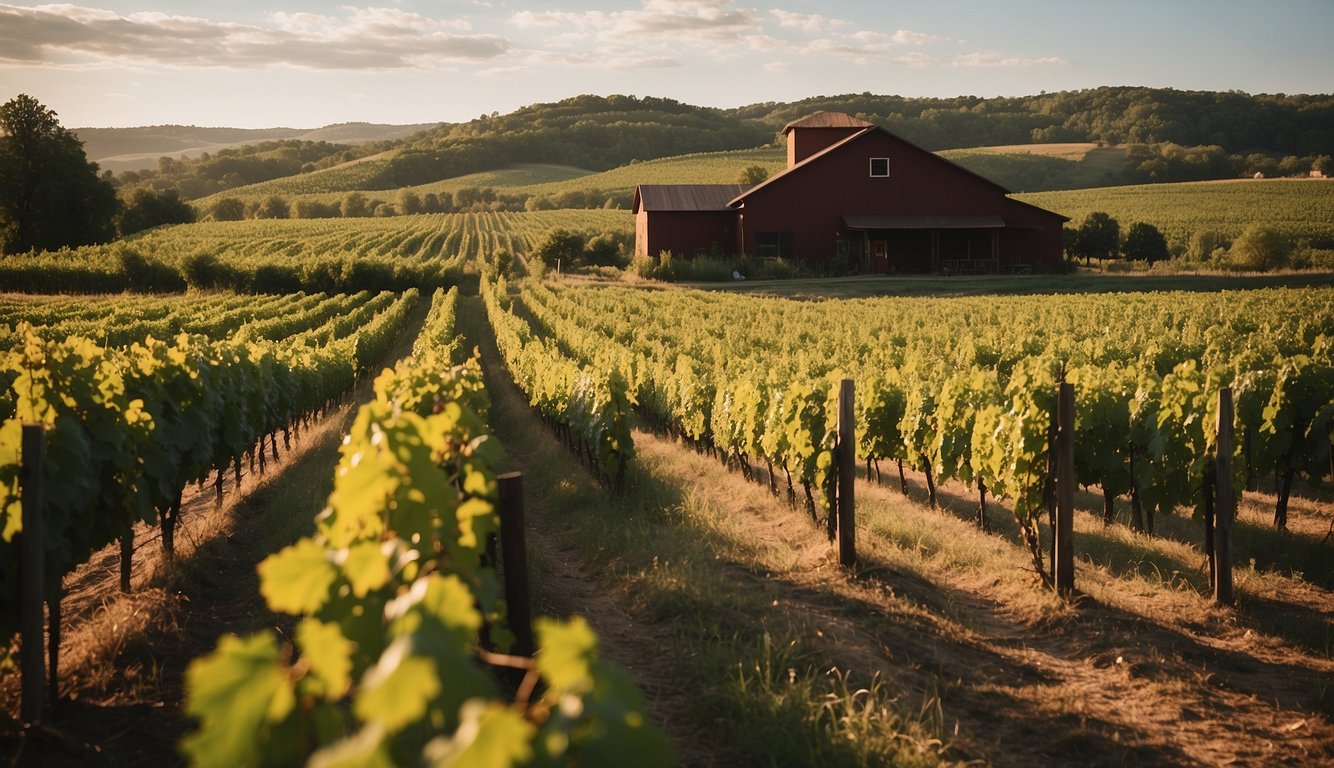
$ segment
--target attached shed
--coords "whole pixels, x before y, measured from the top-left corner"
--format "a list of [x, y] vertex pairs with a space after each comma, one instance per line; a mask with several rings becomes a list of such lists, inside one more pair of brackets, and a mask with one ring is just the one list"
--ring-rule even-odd
[[748, 189], [747, 185], [726, 184], [722, 185], [638, 185], [632, 207], [636, 222], [636, 254], [653, 255], [666, 251], [685, 256], [714, 252], [730, 256], [738, 253], [737, 211], [728, 205], [730, 201]]
[[[789, 168], [750, 188], [727, 185], [642, 185], [636, 193], [637, 253], [656, 254], [665, 249], [684, 256], [711, 250], [792, 259], [816, 267], [840, 258], [850, 268], [869, 273], [1054, 271], [1059, 267], [1062, 251], [1061, 229], [1066, 217], [1010, 198], [1007, 189], [866, 121], [836, 113], [819, 113], [787, 125]], [[724, 201], [728, 189], [740, 190]]]

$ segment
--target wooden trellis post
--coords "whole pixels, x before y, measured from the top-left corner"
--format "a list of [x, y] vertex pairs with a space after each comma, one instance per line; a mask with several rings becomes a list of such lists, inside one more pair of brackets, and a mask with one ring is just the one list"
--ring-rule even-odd
[[1053, 566], [1055, 589], [1063, 596], [1068, 597], [1074, 590], [1073, 544], [1072, 540], [1074, 493], [1074, 388], [1072, 383], [1061, 383], [1058, 394], [1057, 407], [1057, 473], [1056, 492], [1057, 510], [1054, 537]]
[[1232, 472], [1232, 454], [1234, 439], [1233, 427], [1234, 409], [1231, 388], [1222, 388], [1219, 393], [1215, 466], [1215, 521], [1213, 535], [1215, 567], [1214, 597], [1219, 605], [1230, 605], [1233, 601], [1233, 592], [1231, 554], [1231, 529], [1235, 514], [1235, 501]]
[[498, 476], [501, 558], [503, 572], [508, 624], [515, 637], [514, 655], [532, 656], [535, 648], [531, 618], [530, 597], [525, 542], [522, 478], [520, 473], [512, 472]]
[[839, 399], [838, 422], [839, 435], [838, 448], [838, 532], [840, 564], [845, 567], [853, 567], [857, 561], [855, 537], [855, 498], [854, 489], [856, 469], [855, 411], [854, 404], [854, 382], [848, 378], [841, 381]]
[[45, 713], [45, 686], [46, 673], [44, 653], [44, 597], [45, 577], [43, 520], [44, 514], [44, 498], [43, 475], [45, 428], [41, 425], [24, 425], [22, 429], [20, 479], [22, 517], [20, 633], [21, 639], [20, 659], [21, 677], [21, 719], [28, 723], [42, 720]]

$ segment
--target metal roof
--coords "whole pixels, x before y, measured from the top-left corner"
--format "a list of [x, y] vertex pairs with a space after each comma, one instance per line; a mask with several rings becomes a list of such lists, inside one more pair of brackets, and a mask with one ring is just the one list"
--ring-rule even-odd
[[715, 184], [711, 185], [639, 185], [637, 190], [635, 210], [656, 211], [728, 211], [730, 201], [747, 190], [750, 186], [738, 184]]
[[892, 215], [854, 215], [844, 216], [845, 225], [850, 229], [865, 230], [906, 229], [971, 229], [1004, 228], [1006, 224], [1000, 215], [990, 214], [925, 215], [920, 214], [896, 214]]
[[795, 128], [860, 128], [873, 127], [873, 123], [853, 117], [847, 114], [838, 112], [818, 112], [804, 118], [790, 122], [782, 129], [785, 135]]

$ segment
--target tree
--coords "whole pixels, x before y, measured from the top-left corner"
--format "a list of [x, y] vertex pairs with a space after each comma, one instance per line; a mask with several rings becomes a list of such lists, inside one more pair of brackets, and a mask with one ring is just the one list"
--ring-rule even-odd
[[189, 204], [182, 200], [176, 190], [170, 189], [159, 192], [144, 188], [138, 188], [131, 194], [118, 219], [118, 231], [123, 236], [162, 225], [189, 223], [196, 221], [195, 211]]
[[403, 214], [408, 215], [421, 213], [426, 211], [421, 197], [416, 193], [407, 189], [399, 190], [398, 197], [398, 210]]
[[1119, 251], [1119, 223], [1105, 212], [1094, 212], [1089, 214], [1079, 229], [1079, 245], [1087, 262], [1092, 257], [1103, 259], [1115, 258]]
[[1068, 261], [1072, 262], [1081, 257], [1087, 258], [1080, 237], [1080, 229], [1066, 226], [1062, 230], [1062, 235], [1063, 247]]
[[290, 207], [287, 200], [280, 196], [274, 195], [269, 197], [257, 207], [256, 218], [267, 219], [287, 219], [290, 215]]
[[239, 221], [244, 218], [245, 210], [245, 205], [240, 199], [232, 197], [224, 197], [216, 200], [210, 209], [209, 214], [210, 218], [216, 221]]
[[1229, 253], [1229, 260], [1234, 267], [1251, 270], [1263, 271], [1280, 267], [1285, 265], [1292, 247], [1278, 231], [1263, 225], [1253, 224], [1245, 229], [1233, 243]]
[[1170, 255], [1165, 238], [1157, 228], [1150, 224], [1137, 222], [1130, 226], [1122, 248], [1122, 252], [1127, 260], [1152, 262], [1169, 259]]
[[752, 186], [756, 185], [766, 180], [769, 176], [769, 172], [766, 168], [756, 165], [745, 167], [738, 178], [738, 183], [743, 185]]
[[559, 263], [565, 268], [575, 267], [584, 255], [585, 239], [581, 234], [558, 228], [551, 231], [537, 247], [534, 251], [534, 256], [548, 266], [555, 266]]
[[60, 126], [56, 113], [29, 96], [21, 94], [0, 107], [0, 253], [15, 253], [105, 242], [112, 239], [119, 202], [111, 184], [98, 176], [98, 166], [88, 161], [78, 137]]
[[345, 196], [341, 204], [341, 213], [343, 218], [360, 217], [369, 216], [371, 212], [367, 197], [359, 192], [352, 192]]

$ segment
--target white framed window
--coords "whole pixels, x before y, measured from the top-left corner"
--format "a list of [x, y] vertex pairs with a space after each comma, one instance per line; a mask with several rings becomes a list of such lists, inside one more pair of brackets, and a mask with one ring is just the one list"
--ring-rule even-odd
[[869, 159], [869, 173], [870, 177], [875, 177], [882, 178], [890, 176], [890, 167], [889, 158], [885, 157], [873, 157]]

